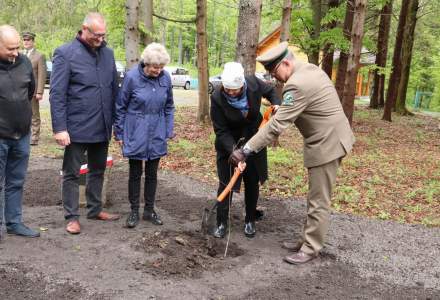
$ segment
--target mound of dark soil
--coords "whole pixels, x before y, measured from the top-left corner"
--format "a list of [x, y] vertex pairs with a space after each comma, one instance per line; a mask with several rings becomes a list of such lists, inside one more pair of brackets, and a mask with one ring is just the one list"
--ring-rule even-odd
[[171, 276], [180, 277], [200, 278], [205, 271], [221, 270], [231, 265], [233, 258], [244, 255], [246, 252], [233, 242], [229, 243], [226, 257], [223, 258], [226, 246], [226, 240], [219, 240], [204, 236], [198, 233], [191, 232], [157, 231], [152, 233], [144, 233], [141, 239], [135, 242], [132, 246], [138, 251], [142, 251], [147, 254], [145, 262], [136, 263], [135, 268], [156, 276], [167, 278]]

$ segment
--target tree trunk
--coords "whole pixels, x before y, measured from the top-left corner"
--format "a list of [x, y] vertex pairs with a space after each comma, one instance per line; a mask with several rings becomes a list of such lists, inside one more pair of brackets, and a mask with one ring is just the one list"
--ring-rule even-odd
[[322, 17], [321, 6], [321, 0], [311, 0], [311, 4], [313, 24], [313, 31], [311, 37], [313, 42], [311, 46], [311, 50], [308, 56], [309, 62], [316, 65], [319, 65], [319, 61], [320, 47], [318, 39], [319, 39], [321, 30], [321, 21]]
[[199, 97], [197, 119], [200, 122], [206, 123], [209, 122], [209, 106], [208, 83], [209, 78], [208, 69], [208, 51], [207, 28], [207, 0], [197, 0], [197, 14], [196, 18], [197, 36], [197, 56], [198, 78], [199, 91], [198, 95]]
[[144, 45], [147, 45], [153, 42], [154, 29], [153, 20], [153, 0], [141, 0], [141, 14], [142, 18], [145, 28], [146, 32], [144, 33], [142, 37]]
[[[160, 24], [162, 33], [161, 38], [161, 42], [164, 46], [166, 45], [167, 37], [167, 21], [162, 19], [161, 18]], [[158, 3], [160, 3], [160, 9], [161, 13], [164, 13], [164, 15], [167, 15], [167, 4], [165, 0], [162, 0]]]
[[[183, 44], [182, 37], [182, 26], [179, 27], [178, 45], [178, 64], [181, 65], [183, 64]], [[183, 4], [182, 0], [179, 1], [180, 7], [180, 15], [184, 14], [183, 13]]]
[[398, 92], [398, 88], [400, 84], [400, 81], [402, 73], [402, 50], [404, 30], [405, 29], [408, 12], [409, 5], [411, 0], [402, 0], [402, 4], [400, 13], [395, 45], [392, 64], [392, 72], [390, 76], [387, 93], [386, 101], [384, 109], [384, 113], [382, 119], [391, 122], [391, 114], [394, 109]]
[[256, 53], [258, 44], [261, 14], [262, 0], [239, 0], [239, 11], [237, 32], [236, 61], [242, 63], [246, 75], [251, 75], [255, 73], [256, 65]]
[[[339, 97], [341, 101], [344, 93], [345, 83], [345, 78], [347, 70], [348, 55], [345, 51], [341, 50], [340, 53], [336, 82], [335, 86]], [[347, 5], [343, 31], [345, 37], [349, 42], [351, 38], [351, 34], [353, 23], [354, 9], [352, 1], [347, 1]]]
[[281, 42], [286, 41], [290, 41], [290, 30], [291, 18], [292, 4], [292, 0], [285, 0], [284, 3], [282, 13], [281, 29], [280, 40]]
[[352, 29], [350, 54], [347, 66], [347, 75], [345, 79], [345, 84], [343, 97], [342, 101], [344, 112], [348, 119], [350, 124], [352, 124], [356, 83], [362, 46], [362, 41], [364, 30], [364, 23], [366, 12], [366, 8], [367, 0], [354, 0], [354, 17]]
[[[384, 68], [386, 65], [388, 49], [389, 31], [390, 31], [391, 19], [393, 0], [389, 0], [384, 6], [381, 11], [380, 14], [379, 30], [377, 44], [377, 48], [376, 59], [375, 63], [377, 67]], [[374, 78], [373, 91], [370, 102], [370, 108], [376, 109], [383, 106], [384, 100], [384, 92], [385, 74], [381, 74], [377, 69], [374, 72]]]
[[414, 43], [414, 34], [417, 21], [417, 14], [419, 7], [419, 0], [411, 0], [409, 7], [406, 24], [404, 32], [404, 38], [402, 48], [402, 76], [399, 84], [397, 97], [396, 108], [395, 106], [396, 112], [402, 115], [406, 115], [411, 114], [406, 108], [405, 104], [410, 71], [412, 56], [412, 51]]
[[[323, 70], [329, 77], [330, 78], [332, 78], [333, 68], [333, 60], [334, 54], [333, 43], [329, 42], [327, 42], [324, 47], [323, 52], [323, 57], [321, 66]], [[328, 5], [329, 8], [333, 8], [338, 7], [339, 3], [339, 0], [329, 0]], [[337, 26], [337, 22], [335, 21], [331, 21], [327, 26], [328, 29], [332, 29], [336, 27]]]
[[127, 0], [125, 5], [126, 9], [126, 16], [125, 37], [126, 59], [126, 66], [129, 68], [138, 63], [139, 59], [138, 47], [140, 39], [138, 27], [139, 17], [139, 0]]

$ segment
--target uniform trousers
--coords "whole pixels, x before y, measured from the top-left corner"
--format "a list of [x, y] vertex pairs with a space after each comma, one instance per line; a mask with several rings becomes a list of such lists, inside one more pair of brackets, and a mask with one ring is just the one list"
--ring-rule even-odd
[[308, 168], [309, 191], [307, 197], [307, 216], [302, 235], [302, 240], [299, 242], [302, 243], [301, 250], [307, 254], [312, 255], [317, 255], [324, 245], [324, 240], [328, 231], [329, 225], [330, 209], [332, 189], [336, 179], [337, 171], [340, 165], [342, 158], [339, 158], [328, 163], [316, 167]]
[[32, 133], [31, 143], [33, 144], [38, 143], [40, 134], [40, 127], [41, 123], [39, 105], [39, 100], [38, 100], [34, 97], [33, 97], [31, 102], [32, 106], [32, 125], [31, 129]]

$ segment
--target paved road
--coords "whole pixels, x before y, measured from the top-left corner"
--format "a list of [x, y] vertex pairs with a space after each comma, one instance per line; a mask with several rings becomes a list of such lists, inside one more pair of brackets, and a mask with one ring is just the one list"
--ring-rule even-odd
[[[198, 104], [198, 91], [196, 90], [185, 90], [181, 88], [174, 88], [173, 91], [175, 104], [178, 106], [197, 106]], [[49, 107], [49, 100], [48, 102], [49, 94], [49, 89], [45, 89], [44, 94], [43, 101], [42, 99], [41, 106], [42, 108]]]

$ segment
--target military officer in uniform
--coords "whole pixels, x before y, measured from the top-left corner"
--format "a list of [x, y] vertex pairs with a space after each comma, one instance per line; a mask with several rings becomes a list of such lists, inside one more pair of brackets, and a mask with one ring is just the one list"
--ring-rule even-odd
[[31, 145], [37, 145], [39, 140], [41, 119], [40, 120], [39, 103], [43, 98], [44, 89], [46, 78], [46, 71], [47, 73], [46, 65], [45, 56], [41, 53], [36, 50], [34, 46], [35, 38], [35, 34], [27, 31], [22, 33], [23, 50], [23, 54], [27, 56], [31, 62], [34, 76], [35, 80], [35, 91], [32, 100], [32, 130]]
[[275, 78], [285, 83], [283, 90], [283, 101], [277, 112], [271, 119], [267, 125], [261, 129], [240, 149], [235, 150], [230, 157], [230, 163], [242, 166], [247, 157], [268, 145], [294, 122], [304, 138], [304, 164], [308, 171], [309, 189], [307, 197], [307, 216], [301, 239], [296, 242], [285, 242], [282, 246], [294, 252], [283, 259], [288, 263], [297, 264], [305, 263], [317, 257], [324, 244], [324, 240], [328, 230], [329, 222], [331, 193], [342, 158], [350, 152], [355, 140], [349, 123], [344, 113], [334, 85], [327, 75], [320, 68], [315, 65], [296, 60], [293, 54], [288, 48], [288, 42], [283, 42], [257, 58]]

